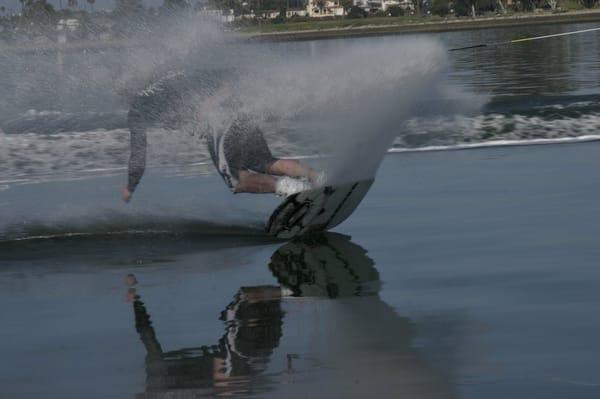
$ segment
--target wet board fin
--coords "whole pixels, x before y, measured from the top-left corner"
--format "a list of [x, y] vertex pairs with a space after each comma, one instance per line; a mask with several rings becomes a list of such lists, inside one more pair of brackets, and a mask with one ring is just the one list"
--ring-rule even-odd
[[341, 223], [351, 215], [360, 203], [372, 185], [373, 179], [333, 186], [326, 186], [294, 194], [286, 198], [275, 210], [268, 221], [266, 229], [269, 234], [283, 239], [289, 239], [309, 232], [329, 230]]

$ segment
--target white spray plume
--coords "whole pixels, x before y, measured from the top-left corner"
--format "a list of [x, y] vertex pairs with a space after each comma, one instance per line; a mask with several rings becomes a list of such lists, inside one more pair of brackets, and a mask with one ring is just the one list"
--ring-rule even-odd
[[[29, 127], [29, 119], [41, 119], [42, 111], [31, 115], [26, 110], [31, 109], [57, 111], [55, 126], [67, 117], [74, 130], [64, 132], [64, 148], [83, 147], [93, 160], [65, 153], [60, 157], [48, 150], [42, 163], [35, 152], [31, 158], [41, 171], [68, 169], [69, 175], [77, 174], [93, 165], [95, 169], [125, 167], [129, 149], [126, 129], [94, 134], [98, 129], [85, 128], [91, 138], [83, 144], [75, 141], [83, 139], [77, 128], [77, 114], [117, 110], [123, 116], [128, 107], [121, 94], [130, 95], [172, 70], [230, 69], [242, 112], [251, 115], [264, 131], [271, 149], [279, 156], [308, 155], [332, 155], [326, 167], [331, 184], [372, 177], [394, 138], [402, 133], [406, 120], [425, 111], [444, 114], [450, 99], [461, 98], [452, 105], [463, 113], [482, 104], [481, 99], [443, 83], [446, 64], [446, 51], [434, 39], [397, 37], [386, 40], [343, 40], [323, 45], [329, 53], [304, 52], [298, 43], [280, 44], [235, 40], [218, 25], [189, 15], [167, 16], [157, 27], [140, 26], [128, 41], [134, 44], [127, 47], [86, 53], [66, 52], [59, 73], [56, 54], [44, 53], [7, 57], [1, 67], [0, 86], [8, 86], [0, 108], [10, 114], [9, 119], [19, 112], [26, 113], [16, 122]], [[175, 165], [208, 160], [204, 143], [180, 134], [151, 132], [148, 165]], [[0, 135], [8, 144], [25, 142], [29, 149], [55, 145], [51, 139], [33, 135], [10, 138]], [[228, 109], [222, 109], [209, 117], [211, 123], [225, 128], [233, 117]], [[4, 165], [18, 165], [25, 154], [11, 150]], [[165, 141], [180, 142], [180, 146], [193, 151], [163, 151]], [[22, 176], [26, 171], [5, 171], [8, 176]], [[110, 154], [106, 158], [94, 154]], [[97, 120], [107, 121], [103, 115]]]
[[[331, 156], [325, 167], [329, 183], [335, 184], [373, 177], [387, 149], [402, 131], [407, 120], [427, 108], [429, 113], [443, 113], [449, 102], [458, 97], [462, 113], [482, 105], [482, 100], [444, 83], [446, 68], [446, 50], [435, 40], [423, 38], [399, 38], [378, 43], [351, 42], [346, 45], [334, 47], [330, 53], [311, 57], [285, 49], [286, 45], [272, 46], [264, 43], [232, 40], [218, 26], [209, 23], [199, 24], [193, 19], [182, 18], [168, 25], [159, 41], [148, 43], [130, 55], [131, 81], [169, 69], [197, 70], [226, 68], [232, 71], [231, 82], [241, 105], [238, 111], [252, 117], [267, 134], [267, 141], [283, 155], [326, 155]], [[200, 116], [218, 129], [225, 129], [235, 117], [228, 108], [218, 109], [213, 108], [210, 116]], [[137, 65], [147, 66], [146, 70], [135, 69]], [[292, 130], [296, 133], [292, 139], [288, 133]]]
[[294, 57], [268, 63], [262, 62], [257, 64], [261, 69], [251, 71], [241, 81], [238, 90], [246, 112], [268, 119], [274, 115], [284, 126], [286, 121], [300, 120], [310, 148], [320, 153], [332, 156], [326, 166], [329, 183], [341, 183], [373, 177], [385, 153], [402, 129], [407, 119], [416, 113], [426, 98], [430, 100], [428, 105], [434, 108], [448, 95], [448, 89], [442, 82], [446, 64], [446, 52], [436, 41], [424, 39], [399, 40], [394, 43], [372, 44], [367, 47], [362, 44], [349, 46], [342, 51], [323, 56], [317, 59], [300, 60]]

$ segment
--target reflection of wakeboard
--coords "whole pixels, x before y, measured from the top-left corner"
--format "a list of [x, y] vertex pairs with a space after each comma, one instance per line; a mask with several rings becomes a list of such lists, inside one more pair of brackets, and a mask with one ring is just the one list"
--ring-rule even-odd
[[279, 238], [288, 239], [312, 231], [324, 231], [335, 227], [349, 217], [360, 203], [373, 183], [372, 179], [335, 186], [326, 186], [294, 194], [285, 199], [272, 214], [266, 228], [268, 233]]
[[380, 290], [380, 278], [373, 261], [368, 257], [365, 249], [350, 241], [349, 237], [340, 234], [328, 232], [317, 234], [304, 238], [290, 241], [281, 247], [272, 255], [269, 268], [281, 286], [290, 291], [292, 296], [313, 297], [326, 297], [333, 298], [374, 294]]

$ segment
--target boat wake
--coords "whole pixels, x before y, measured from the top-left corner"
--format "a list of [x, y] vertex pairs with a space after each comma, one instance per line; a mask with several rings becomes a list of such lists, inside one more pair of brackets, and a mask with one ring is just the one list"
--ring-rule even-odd
[[495, 146], [542, 144], [556, 144], [597, 140], [600, 135], [600, 96], [565, 96], [545, 98], [533, 97], [512, 98], [489, 103], [478, 115], [462, 115], [418, 117], [408, 121], [403, 132], [399, 134], [393, 146], [393, 152], [424, 150], [435, 150], [473, 148]]
[[573, 143], [579, 143], [600, 141], [600, 135], [584, 135], [582, 136], [557, 138], [549, 139], [514, 140], [493, 140], [474, 143], [451, 145], [427, 146], [412, 148], [395, 147], [388, 150], [388, 153], [424, 152], [431, 151], [439, 151], [458, 150], [484, 148], [497, 147], [525, 146], [530, 145], [566, 144]]
[[[19, 229], [0, 233], [0, 262], [3, 272], [9, 271], [20, 265], [35, 266], [38, 262], [43, 264], [57, 260], [63, 266], [70, 264], [79, 268], [99, 262], [115, 265], [138, 266], [168, 263], [175, 257], [194, 256], [193, 254], [223, 251], [240, 251], [246, 247], [261, 247], [275, 242], [273, 238], [267, 235], [262, 226], [249, 224], [224, 224], [195, 220], [165, 220], [158, 222], [152, 220], [130, 225], [125, 221], [102, 225], [94, 223], [83, 226], [67, 226], [32, 225]], [[200, 264], [195, 267], [205, 267]]]
[[[395, 132], [397, 136], [389, 153], [527, 145], [576, 143], [600, 140], [600, 96], [562, 96], [542, 99], [529, 97], [492, 102], [476, 115], [454, 115], [420, 116], [411, 118]], [[95, 127], [91, 130], [73, 131], [55, 130], [43, 122], [51, 115], [55, 122], [62, 117], [55, 113], [29, 111], [20, 123], [24, 130], [13, 130], [17, 124], [13, 122], [11, 133], [0, 131], [0, 156], [3, 161], [0, 165], [0, 190], [8, 185], [36, 181], [75, 178], [80, 179], [95, 175], [108, 175], [123, 172], [127, 166], [129, 133], [125, 126], [112, 130], [104, 130], [108, 125], [101, 126], [102, 115], [96, 115], [93, 123], [89, 114], [83, 115], [80, 123], [72, 113], [66, 116], [72, 126]], [[148, 158], [149, 166], [171, 171], [175, 174], [188, 173], [212, 173], [211, 161], [205, 145], [199, 138], [163, 129], [154, 129], [149, 134]], [[319, 144], [302, 136], [303, 124], [293, 122], [279, 130], [267, 127], [266, 135], [273, 152], [278, 156], [303, 158], [303, 154], [319, 154]], [[114, 120], [120, 117], [115, 113]]]

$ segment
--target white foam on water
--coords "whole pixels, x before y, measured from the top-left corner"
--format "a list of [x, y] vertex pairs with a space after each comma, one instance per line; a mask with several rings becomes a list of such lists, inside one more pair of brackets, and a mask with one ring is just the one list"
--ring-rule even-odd
[[561, 110], [577, 108], [581, 108], [588, 107], [597, 106], [600, 104], [595, 101], [579, 101], [566, 104], [560, 104], [542, 105], [534, 107], [534, 109], [543, 110], [549, 109], [556, 110]]
[[64, 115], [64, 113], [59, 111], [47, 110], [42, 110], [30, 109], [24, 113], [24, 116], [28, 117], [45, 116], [59, 116]]
[[448, 117], [444, 116], [424, 118], [414, 118], [408, 121], [403, 131], [399, 132], [394, 146], [403, 148], [436, 147], [448, 147], [462, 145], [467, 145], [499, 140], [528, 142], [532, 140], [571, 138], [586, 136], [594, 136], [600, 134], [600, 112], [589, 112], [573, 116], [560, 114], [549, 117], [541, 115], [506, 114], [492, 113], [471, 116], [459, 115]]
[[61, 239], [68, 238], [87, 237], [104, 236], [102, 237], [111, 236], [136, 235], [146, 234], [144, 235], [163, 234], [172, 233], [172, 231], [166, 230], [147, 229], [141, 230], [132, 229], [130, 230], [124, 230], [104, 232], [69, 232], [50, 234], [34, 235], [30, 235], [22, 237], [13, 237], [9, 240], [12, 242], [28, 241], [47, 240], [61, 238]]
[[[90, 176], [120, 174], [126, 172], [129, 153], [129, 132], [123, 129], [112, 131], [73, 132], [50, 135], [31, 133], [12, 135], [0, 134], [0, 156], [3, 160], [0, 168], [3, 178], [0, 184], [4, 186], [43, 181], [84, 179]], [[408, 121], [391, 149], [385, 148], [390, 152], [424, 151], [502, 146], [507, 146], [595, 141], [600, 137], [600, 116], [592, 114], [554, 120], [518, 115], [493, 114], [473, 116], [440, 117], [431, 119], [413, 118]], [[149, 132], [148, 167], [154, 169], [159, 168], [166, 174], [186, 175], [212, 173], [212, 164], [203, 141], [181, 132], [158, 129]], [[307, 160], [337, 156], [336, 152], [325, 149], [310, 154], [306, 147], [292, 142], [288, 137], [269, 133], [269, 143], [277, 156]], [[348, 163], [358, 155], [348, 152]], [[362, 148], [358, 146], [357, 150], [362, 160]], [[342, 136], [341, 140], [347, 140], [349, 136]]]
[[453, 150], [472, 149], [492, 147], [522, 146], [533, 145], [558, 144], [578, 143], [587, 142], [600, 141], [600, 135], [584, 135], [584, 136], [547, 139], [517, 140], [493, 140], [477, 143], [462, 144], [443, 146], [427, 146], [416, 148], [390, 148], [387, 153], [427, 152], [428, 151], [444, 151]]
[[[9, 134], [0, 134], [0, 157], [3, 161], [0, 165], [0, 174], [7, 180], [13, 182], [20, 180], [43, 180], [55, 178], [69, 178], [94, 174], [104, 174], [117, 173], [126, 170], [129, 157], [129, 131], [124, 129], [109, 131], [97, 131], [58, 133], [49, 135], [33, 133]], [[148, 167], [189, 165], [203, 159], [204, 163], [209, 158], [203, 142], [198, 143], [198, 139], [182, 133], [153, 130], [148, 133]]]
[[[396, 138], [391, 152], [415, 151], [481, 147], [591, 141], [600, 135], [600, 113], [590, 112], [574, 116], [560, 116], [549, 118], [538, 115], [504, 114], [494, 113], [469, 116], [465, 115], [409, 118], [404, 124], [378, 133], [388, 140]], [[14, 134], [0, 133], [0, 173], [3, 177], [1, 184], [8, 185], [30, 182], [83, 178], [93, 175], [104, 175], [122, 173], [126, 170], [129, 156], [129, 133], [127, 129], [47, 134], [30, 133]], [[317, 120], [314, 125], [306, 124], [289, 134], [267, 126], [266, 135], [270, 146], [276, 156], [303, 159], [334, 157], [344, 167], [352, 169], [351, 162], [357, 158], [363, 159], [377, 143], [375, 136], [376, 130], [363, 130], [364, 124], [356, 123], [355, 129], [333, 129], [324, 133], [316, 128], [320, 127], [327, 128], [325, 121], [321, 126]], [[148, 134], [148, 168], [162, 168], [167, 173], [209, 173], [212, 164], [203, 139], [190, 136], [184, 132], [153, 128]], [[383, 141], [387, 151], [391, 145]], [[341, 126], [348, 126], [342, 121]]]

